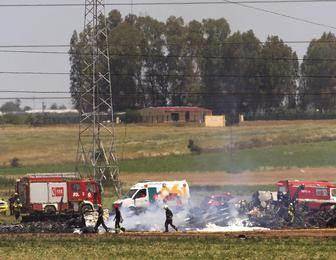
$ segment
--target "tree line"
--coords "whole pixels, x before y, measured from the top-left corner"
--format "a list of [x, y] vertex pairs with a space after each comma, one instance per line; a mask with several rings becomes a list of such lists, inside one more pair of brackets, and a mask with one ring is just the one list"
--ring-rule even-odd
[[[200, 22], [194, 20], [187, 23], [180, 17], [171, 16], [164, 23], [149, 16], [141, 16], [129, 15], [124, 18], [118, 10], [113, 10], [107, 15], [108, 35], [113, 101], [116, 112], [128, 109], [137, 109], [150, 106], [201, 106], [212, 109], [216, 113], [245, 113], [272, 112], [284, 109], [298, 109], [302, 111], [331, 111], [336, 105], [334, 101], [336, 62], [336, 36], [331, 33], [324, 33], [320, 38], [311, 41], [301, 64], [292, 48], [277, 36], [269, 36], [265, 42], [261, 42], [251, 30], [244, 32], [231, 32], [229, 23], [224, 19], [205, 19]], [[83, 63], [82, 54], [89, 53], [87, 41], [83, 33], [74, 32], [71, 39], [69, 52], [71, 67], [70, 76], [72, 101], [75, 107], [79, 107], [79, 94], [82, 90], [81, 86], [85, 77], [82, 73]], [[100, 87], [106, 90], [106, 85]], [[107, 66], [106, 63], [98, 66]]]
[[[18, 98], [14, 100], [16, 101], [8, 101], [4, 103], [4, 104], [0, 106], [0, 112], [7, 113], [16, 113], [25, 112], [33, 109], [29, 106], [24, 106], [22, 109], [21, 104], [21, 100]], [[57, 103], [54, 103], [50, 105], [49, 110], [63, 110], [68, 108], [63, 104], [64, 105], [57, 105]], [[43, 110], [47, 109], [47, 107], [43, 102], [42, 107]]]

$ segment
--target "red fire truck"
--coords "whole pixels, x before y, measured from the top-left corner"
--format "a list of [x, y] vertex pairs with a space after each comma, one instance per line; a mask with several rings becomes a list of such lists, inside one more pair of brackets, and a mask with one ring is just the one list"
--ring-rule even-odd
[[284, 181], [278, 181], [277, 186], [278, 194], [288, 194], [291, 200], [296, 196], [296, 200], [300, 203], [305, 203], [309, 208], [314, 209], [319, 209], [322, 207], [329, 207], [332, 205], [336, 205], [336, 185], [330, 182], [324, 181], [312, 181], [286, 180]]
[[16, 189], [22, 204], [22, 208], [21, 212], [30, 214], [35, 213], [75, 213], [85, 209], [92, 210], [99, 204], [101, 204], [101, 192], [99, 184], [94, 179], [81, 179], [77, 174], [29, 174], [17, 180]]

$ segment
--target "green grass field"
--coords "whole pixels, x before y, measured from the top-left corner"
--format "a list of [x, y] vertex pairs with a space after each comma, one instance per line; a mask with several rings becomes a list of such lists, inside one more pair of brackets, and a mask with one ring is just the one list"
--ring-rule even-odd
[[[179, 161], [179, 156], [189, 154], [187, 147], [188, 139], [193, 139], [196, 144], [208, 151], [223, 152], [219, 157], [227, 165], [228, 155], [227, 153], [232, 145], [238, 161], [243, 160], [243, 169], [248, 165], [253, 168], [261, 168], [265, 162], [258, 163], [258, 155], [263, 156], [262, 151], [266, 148], [276, 156], [281, 155], [282, 159], [277, 163], [275, 159], [266, 162], [266, 166], [283, 166], [286, 162], [286, 158], [291, 156], [290, 152], [294, 149], [301, 158], [299, 164], [302, 160], [308, 162], [322, 150], [324, 154], [328, 153], [334, 153], [335, 145], [332, 141], [336, 140], [336, 120], [330, 120], [320, 121], [283, 121], [261, 122], [247, 122], [240, 126], [221, 128], [209, 128], [193, 126], [176, 127], [171, 125], [161, 126], [151, 126], [129, 125], [116, 127], [116, 146], [119, 159], [128, 159], [124, 165], [125, 171], [132, 171], [132, 162], [127, 163], [129, 159], [137, 159], [157, 157], [168, 158], [174, 163]], [[32, 166], [55, 165], [62, 170], [75, 162], [77, 145], [78, 126], [52, 126], [35, 128], [26, 126], [2, 126], [0, 138], [0, 165], [4, 168], [10, 166], [10, 160], [16, 157], [23, 166], [27, 167]], [[151, 167], [163, 169], [164, 165], [155, 166], [154, 160], [145, 161], [141, 164], [150, 164]], [[329, 159], [325, 162], [321, 161], [312, 162], [318, 165], [323, 164], [330, 164]], [[299, 155], [307, 149], [313, 149], [307, 154]], [[224, 169], [221, 165], [217, 163], [217, 168]], [[215, 156], [209, 155], [208, 160]], [[324, 147], [329, 141], [330, 145]], [[294, 163], [289, 162], [289, 167]], [[158, 162], [164, 162], [160, 158]], [[186, 159], [181, 156], [181, 160]], [[138, 164], [139, 160], [134, 162]]]
[[[142, 173], [152, 173], [167, 176], [173, 172], [195, 174], [226, 171], [233, 173], [245, 171], [259, 171], [277, 169], [316, 167], [336, 167], [336, 121], [283, 121], [281, 122], [248, 122], [241, 126], [229, 128], [217, 128], [211, 129], [192, 126], [181, 127], [171, 126], [120, 126], [116, 127], [118, 155], [122, 174], [136, 177]], [[0, 241], [1, 259], [116, 259], [197, 259], [336, 259], [336, 238], [249, 238], [244, 240], [236, 238], [210, 236], [176, 237], [145, 237], [104, 235], [82, 236], [26, 234], [28, 235], [1, 235]], [[77, 144], [77, 126], [61, 126], [34, 128], [23, 126], [3, 126], [0, 130], [0, 196], [8, 197], [12, 194], [16, 177], [27, 173], [46, 172], [75, 172], [75, 159]], [[250, 195], [257, 190], [273, 190], [275, 185], [249, 185], [240, 182], [239, 185], [211, 186], [202, 185], [192, 187], [199, 195], [224, 191], [240, 195]], [[187, 148], [188, 139], [194, 139], [196, 144], [208, 151], [199, 155], [191, 155]], [[111, 187], [107, 187], [103, 199], [104, 207], [110, 208], [115, 198]], [[22, 167], [10, 167], [10, 160], [17, 157]], [[1, 216], [0, 223], [14, 223], [13, 217]], [[125, 183], [124, 190], [129, 188], [130, 183]]]
[[2, 236], [0, 240], [0, 249], [2, 253], [2, 259], [116, 259], [196, 259], [297, 259], [335, 259], [336, 255], [335, 249], [336, 245], [336, 239], [306, 238], [286, 238], [282, 239], [272, 238], [265, 239], [259, 238], [251, 238], [244, 240], [236, 238], [196, 237], [170, 237], [154, 238], [111, 236], [106, 236], [102, 235], [87, 237], [83, 236], [73, 237], [62, 236], [48, 237], [40, 237], [37, 235], [20, 236], [20, 237], [14, 235], [6, 237]]
[[[130, 173], [147, 172], [203, 172], [220, 171], [233, 172], [269, 170], [270, 169], [299, 167], [297, 168], [312, 167], [332, 167], [336, 166], [335, 154], [336, 150], [336, 141], [286, 145], [281, 145], [268, 147], [237, 150], [232, 153], [227, 152], [205, 153], [198, 155], [187, 154], [156, 157], [145, 157], [137, 159], [129, 159], [120, 161], [120, 167], [122, 172]], [[7, 175], [20, 175], [28, 173], [45, 172], [71, 172], [75, 171], [75, 163], [69, 163], [67, 164], [52, 164], [25, 166], [16, 168], [4, 167], [0, 168], [0, 174]]]
[[[247, 171], [259, 171], [277, 169], [316, 167], [332, 167], [336, 166], [335, 154], [336, 150], [336, 120], [326, 120], [324, 121], [299, 121], [247, 122], [243, 125], [230, 128], [208, 128], [192, 126], [179, 127], [175, 126], [140, 126], [136, 125], [120, 126], [116, 127], [117, 141], [117, 148], [121, 171], [124, 176], [137, 175], [137, 173], [147, 173], [162, 174], [167, 177], [170, 172], [179, 172], [183, 178], [183, 172], [193, 173], [216, 172], [224, 171], [233, 173]], [[55, 172], [71, 172], [76, 171], [75, 159], [78, 126], [54, 126], [33, 128], [25, 126], [2, 126], [0, 138], [0, 172], [0, 195], [7, 197], [13, 192], [16, 176], [28, 173]], [[231, 185], [233, 186], [223, 186], [220, 190], [229, 191], [236, 194], [243, 190], [247, 194], [259, 189], [269, 189], [270, 187]], [[207, 151], [199, 155], [190, 154], [187, 148], [187, 143], [190, 138]], [[9, 160], [15, 157], [19, 159], [22, 167], [9, 167]], [[105, 197], [104, 204], [109, 206], [114, 198], [109, 191]], [[231, 142], [235, 145], [232, 150], [227, 149]], [[132, 183], [126, 183], [124, 187], [127, 190]], [[10, 176], [10, 180], [3, 177]]]

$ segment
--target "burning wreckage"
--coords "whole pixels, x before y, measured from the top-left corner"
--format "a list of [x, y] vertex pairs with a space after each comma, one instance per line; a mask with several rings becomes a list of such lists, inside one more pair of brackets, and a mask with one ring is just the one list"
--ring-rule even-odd
[[[299, 181], [290, 181], [279, 181], [277, 184], [277, 192], [263, 191], [258, 191], [253, 194], [251, 200], [237, 200], [237, 198], [228, 199], [228, 196], [222, 197], [222, 202], [210, 207], [197, 207], [190, 210], [188, 216], [188, 222], [191, 226], [195, 225], [199, 227], [203, 227], [210, 222], [221, 226], [225, 226], [239, 224], [244, 226], [257, 227], [261, 227], [273, 229], [290, 228], [323, 228], [336, 227], [336, 187], [333, 183], [322, 181], [315, 182]], [[211, 196], [212, 200], [216, 199], [216, 196]]]
[[[336, 185], [332, 183], [323, 181], [312, 182], [304, 181], [278, 181], [276, 192], [266, 191], [256, 191], [251, 198], [246, 198], [234, 196], [229, 193], [214, 194], [203, 198], [200, 203], [191, 198], [188, 183], [184, 181], [174, 181], [156, 182], [144, 181], [133, 185], [125, 197], [115, 202], [121, 209], [125, 221], [124, 226], [129, 230], [138, 230], [147, 231], [162, 230], [164, 221], [163, 217], [162, 206], [167, 205], [173, 209], [179, 229], [186, 230], [202, 230], [210, 224], [223, 227], [237, 226], [244, 227], [257, 227], [274, 229], [289, 228], [319, 228], [336, 227]], [[75, 178], [67, 178], [60, 176], [30, 176], [21, 178], [17, 185], [17, 191], [22, 202], [23, 222], [17, 225], [0, 225], [0, 233], [8, 233], [55, 232], [64, 233], [77, 231], [84, 232], [93, 232], [93, 227], [97, 219], [96, 205], [101, 203], [101, 194], [98, 184], [93, 181]], [[104, 215], [106, 220], [111, 227], [113, 216], [106, 211]], [[45, 190], [44, 194], [34, 194], [38, 191]]]

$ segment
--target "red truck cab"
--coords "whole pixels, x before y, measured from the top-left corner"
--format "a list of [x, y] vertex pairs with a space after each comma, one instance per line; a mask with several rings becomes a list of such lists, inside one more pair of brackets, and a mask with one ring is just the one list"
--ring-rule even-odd
[[303, 187], [299, 191], [297, 195], [297, 201], [300, 203], [305, 203], [309, 208], [314, 209], [318, 209], [324, 206], [329, 205], [336, 205], [336, 184], [326, 181], [313, 181], [285, 180], [277, 182], [277, 189], [278, 193], [287, 194], [289, 193], [289, 196], [292, 200], [298, 188]]

